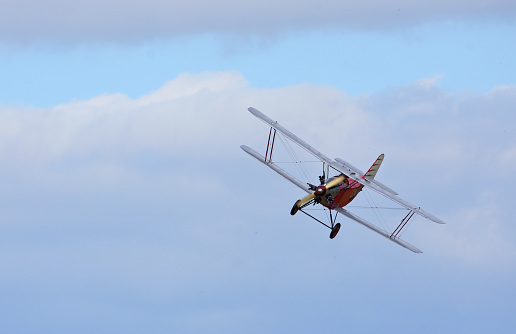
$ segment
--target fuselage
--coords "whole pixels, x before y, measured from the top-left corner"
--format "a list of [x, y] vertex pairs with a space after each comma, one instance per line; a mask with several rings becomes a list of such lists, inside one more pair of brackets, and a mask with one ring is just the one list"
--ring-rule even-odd
[[321, 198], [321, 204], [329, 209], [333, 209], [337, 207], [343, 207], [349, 204], [363, 188], [363, 185], [355, 181], [350, 179], [346, 179], [346, 180], [331, 188], [326, 190], [326, 195]]

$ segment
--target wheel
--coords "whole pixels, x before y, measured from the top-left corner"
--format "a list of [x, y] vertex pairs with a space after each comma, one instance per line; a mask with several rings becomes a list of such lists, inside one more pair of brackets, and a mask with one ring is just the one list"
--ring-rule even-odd
[[291, 210], [291, 215], [295, 215], [299, 209], [300, 207], [299, 202], [300, 204], [301, 200], [298, 200], [294, 205]]
[[335, 238], [338, 233], [340, 229], [341, 225], [340, 223], [337, 223], [333, 228], [330, 234], [330, 239], [331, 239]]

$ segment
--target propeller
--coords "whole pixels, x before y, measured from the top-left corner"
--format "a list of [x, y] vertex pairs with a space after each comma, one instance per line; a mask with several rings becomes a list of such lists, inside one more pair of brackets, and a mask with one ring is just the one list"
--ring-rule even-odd
[[314, 192], [299, 200], [293, 206], [291, 211], [291, 215], [295, 215], [300, 208], [307, 203], [314, 199], [320, 203], [322, 197], [326, 194], [327, 189], [329, 189], [335, 186], [344, 181], [346, 177], [344, 175], [340, 175], [332, 179], [326, 184], [324, 182], [324, 172], [322, 177], [320, 175], [321, 185], [316, 187], [313, 185], [309, 184], [310, 190], [314, 190]]

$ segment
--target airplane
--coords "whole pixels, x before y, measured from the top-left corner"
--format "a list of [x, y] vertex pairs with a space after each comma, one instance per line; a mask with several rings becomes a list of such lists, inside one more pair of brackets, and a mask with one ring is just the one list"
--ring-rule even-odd
[[[342, 224], [335, 222], [338, 213], [347, 217], [361, 224], [414, 253], [423, 253], [420, 249], [399, 238], [402, 231], [413, 216], [417, 214], [438, 224], [445, 224], [442, 220], [414, 205], [400, 198], [394, 190], [376, 180], [375, 177], [384, 159], [384, 154], [380, 155], [369, 169], [365, 173], [339, 157], [333, 161], [279, 124], [255, 108], [249, 107], [249, 112], [270, 126], [269, 137], [265, 157], [248, 146], [243, 145], [239, 146], [247, 153], [306, 192], [307, 196], [295, 202], [290, 212], [292, 216], [298, 212], [302, 212], [331, 230], [330, 239], [336, 238]], [[281, 168], [272, 161], [272, 152], [277, 131], [307, 151], [323, 163], [323, 175], [319, 176], [320, 186], [302, 182]], [[344, 209], [358, 194], [364, 187], [380, 194], [409, 210], [408, 214], [402, 220], [398, 226], [393, 232], [389, 232]], [[317, 204], [329, 209], [330, 217], [330, 226], [303, 210], [308, 206]], [[340, 174], [333, 177], [326, 178], [330, 168]], [[332, 211], [337, 211], [334, 218]]]

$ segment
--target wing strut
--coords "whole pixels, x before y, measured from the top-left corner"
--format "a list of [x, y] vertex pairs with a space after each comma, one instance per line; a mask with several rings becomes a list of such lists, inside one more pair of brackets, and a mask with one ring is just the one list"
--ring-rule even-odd
[[411, 219], [414, 216], [415, 212], [411, 210], [402, 220], [398, 226], [393, 232], [390, 236], [390, 238], [397, 238], [403, 229]]
[[[268, 162], [271, 162], [272, 160], [272, 152], [273, 150], [276, 133], [276, 129], [272, 127], [271, 127], [269, 135], [266, 153], [264, 162], [267, 163], [267, 159], [269, 160]], [[273, 129], [274, 131], [273, 138], [271, 143], [271, 136]], [[270, 155], [269, 152], [269, 146], [270, 148]]]

